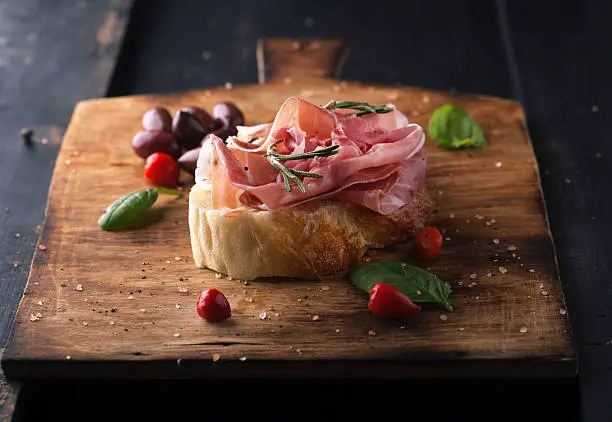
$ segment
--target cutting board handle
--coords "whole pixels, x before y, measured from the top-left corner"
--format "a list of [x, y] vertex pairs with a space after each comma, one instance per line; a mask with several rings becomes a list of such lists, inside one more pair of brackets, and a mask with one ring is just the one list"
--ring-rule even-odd
[[284, 83], [288, 78], [293, 81], [301, 81], [331, 77], [338, 77], [343, 63], [348, 53], [348, 49], [344, 40], [331, 38], [315, 38], [311, 39], [299, 38], [270, 38], [258, 40], [257, 49], [258, 78], [260, 84], [271, 83]]

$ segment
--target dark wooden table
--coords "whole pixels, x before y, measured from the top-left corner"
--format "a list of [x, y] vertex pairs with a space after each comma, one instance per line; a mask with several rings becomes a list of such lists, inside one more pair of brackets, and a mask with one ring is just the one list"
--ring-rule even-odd
[[[255, 43], [260, 36], [333, 36], [346, 38], [352, 48], [342, 76], [347, 79], [419, 86], [516, 98], [524, 104], [540, 170], [579, 360], [578, 380], [425, 382], [414, 383], [359, 381], [350, 384], [289, 381], [277, 384], [262, 380], [245, 383], [170, 382], [122, 383], [100, 382], [35, 382], [20, 386], [0, 380], [0, 420], [81, 419], [95, 410], [97, 416], [183, 419], [194, 410], [207, 417], [245, 417], [269, 420], [347, 419], [365, 415], [426, 415], [431, 419], [510, 420], [519, 419], [607, 421], [612, 413], [612, 273], [607, 260], [612, 251], [608, 241], [612, 201], [608, 193], [611, 145], [607, 138], [612, 125], [612, 31], [608, 22], [612, 11], [612, 2], [575, 0], [532, 2], [498, 0], [350, 2], [288, 2], [277, 0], [208, 2], [145, 0], [135, 2], [116, 0], [0, 1], [0, 290], [0, 348], [5, 344], [24, 285], [37, 236], [37, 225], [42, 225], [48, 186], [61, 137], [76, 101], [92, 97], [184, 90], [218, 85], [256, 82]], [[33, 127], [38, 141], [32, 149], [22, 145], [19, 134], [21, 127]], [[237, 402], [231, 408], [212, 405], [228, 397]]]

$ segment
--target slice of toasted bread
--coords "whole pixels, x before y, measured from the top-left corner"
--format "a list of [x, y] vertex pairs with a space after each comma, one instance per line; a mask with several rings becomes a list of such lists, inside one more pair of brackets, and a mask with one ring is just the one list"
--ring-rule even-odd
[[421, 228], [432, 211], [432, 203], [425, 192], [415, 192], [413, 201], [388, 216], [382, 215], [360, 205], [329, 199], [310, 202], [295, 207], [273, 212], [250, 209], [242, 212], [225, 213], [218, 209], [211, 209], [211, 190], [206, 186], [194, 185], [190, 192], [189, 205], [189, 223], [193, 256], [197, 266], [208, 268], [236, 279], [251, 280], [262, 277], [273, 277], [277, 276], [313, 279], [348, 268], [362, 257], [368, 248], [377, 248], [405, 240], [409, 234]]

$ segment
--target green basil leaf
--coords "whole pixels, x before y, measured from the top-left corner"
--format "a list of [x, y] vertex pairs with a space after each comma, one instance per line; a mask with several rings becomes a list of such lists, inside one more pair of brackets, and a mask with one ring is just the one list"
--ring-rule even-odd
[[110, 231], [120, 230], [127, 227], [135, 220], [138, 215], [152, 206], [156, 201], [158, 197], [158, 189], [152, 188], [133, 192], [122, 197], [111, 204], [103, 215], [99, 218], [98, 223], [103, 230]]
[[443, 281], [433, 274], [420, 268], [397, 261], [387, 260], [380, 260], [359, 265], [349, 269], [348, 278], [353, 284], [361, 290], [369, 294], [374, 284], [381, 282], [394, 286], [416, 303], [436, 303], [441, 305], [449, 311], [453, 310], [449, 296], [452, 292], [449, 283]]
[[435, 110], [430, 120], [428, 131], [430, 136], [441, 146], [448, 149], [475, 148], [481, 148], [487, 145], [482, 128], [475, 122], [473, 118], [466, 113], [461, 107], [450, 104], [447, 104]]

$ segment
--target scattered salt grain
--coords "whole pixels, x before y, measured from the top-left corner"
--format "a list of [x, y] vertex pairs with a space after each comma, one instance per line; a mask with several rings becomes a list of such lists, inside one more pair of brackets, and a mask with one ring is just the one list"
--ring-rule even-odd
[[67, 355], [66, 358], [67, 360], [71, 360], [71, 356], [69, 355]]
[[110, 321], [109, 324], [111, 325], [115, 325], [115, 322], [114, 321]]
[[528, 331], [527, 327], [521, 327], [519, 331], [522, 333], [526, 333]]
[[21, 234], [20, 236], [20, 233], [15, 233], [14, 236], [16, 238], [20, 238]]
[[177, 261], [181, 261], [183, 259], [181, 257], [177, 256], [173, 258], [175, 259], [173, 260]]
[[502, 163], [503, 162], [499, 161], [495, 163], [495, 167], [497, 168], [501, 168], [502, 167]]
[[560, 312], [561, 315], [566, 315], [566, 311], [567, 312], [565, 309], [561, 308], [559, 312]]
[[250, 303], [254, 301], [253, 300], [252, 297], [247, 297], [246, 296], [245, 301]]
[[542, 290], [541, 293], [543, 296], [547, 296], [548, 294], [549, 293], [545, 290]]
[[38, 313], [36, 314], [31, 314], [30, 319], [30, 321], [36, 321], [40, 320], [41, 316], [39, 316], [40, 314]]
[[259, 319], [261, 320], [265, 320], [267, 317], [267, 313], [264, 311], [259, 313]]
[[238, 359], [242, 362], [246, 361], [248, 359], [245, 357], [241, 357]]
[[492, 277], [493, 276], [492, 272], [488, 272], [487, 275], [487, 277]]
[[313, 315], [311, 319], [313, 321], [320, 321], [321, 319], [319, 315]]
[[83, 291], [83, 287], [82, 284], [77, 284], [77, 286], [75, 288], [76, 291]]
[[216, 273], [215, 276], [216, 279], [221, 279], [223, 275], [219, 273]]
[[180, 286], [177, 288], [178, 292], [182, 293], [186, 293], [188, 292], [188, 288]]
[[48, 248], [44, 245], [39, 245], [38, 249], [41, 251], [46, 251], [47, 249]]
[[226, 82], [224, 86], [226, 90], [230, 90], [233, 89], [233, 84], [230, 82]]
[[535, 271], [536, 270], [532, 269], [527, 270], [531, 273], [535, 273]]
[[42, 300], [40, 300], [36, 303], [40, 306], [43, 306], [43, 304]]
[[146, 309], [143, 308], [139, 310], [140, 312], [145, 313], [146, 313]]
[[175, 305], [176, 309], [180, 309], [180, 304], [177, 304]]
[[444, 322], [446, 322], [448, 320], [448, 316], [445, 314], [441, 314], [439, 317], [440, 320]]
[[510, 251], [516, 251], [517, 249], [517, 247], [515, 245], [511, 245], [507, 247], [507, 250]]
[[335, 329], [336, 334], [337, 333], [340, 333], [341, 330], [339, 329]]
[[471, 279], [475, 279], [477, 278], [477, 274], [476, 273], [472, 273], [471, 275], [470, 273], [470, 277]]
[[498, 269], [501, 274], [504, 274], [508, 272], [507, 268], [506, 268], [502, 266], [501, 265]]
[[451, 237], [448, 237], [448, 236], [443, 239], [446, 241], [450, 241], [451, 239]]
[[422, 292], [419, 290], [417, 290], [416, 293], [419, 297], [420, 296], [422, 295]]
[[88, 323], [86, 322], [82, 322], [83, 327], [84, 326], [88, 326]]
[[175, 333], [172, 335], [176, 338], [180, 337], [180, 333]]
[[491, 241], [495, 244], [500, 244], [500, 240], [496, 238]]
[[322, 286], [321, 289], [323, 291], [329, 291], [330, 289], [330, 287], [328, 286]]
[[217, 362], [221, 357], [222, 356], [218, 353], [213, 353], [212, 356], [212, 360], [213, 362]]
[[371, 337], [378, 335], [377, 334], [374, 330], [369, 330], [368, 332], [368, 336], [372, 336]]
[[422, 97], [422, 102], [427, 104], [428, 102], [429, 104], [430, 100], [429, 96], [426, 96], [426, 95]]
[[449, 216], [450, 219], [452, 219], [456, 216], [455, 215], [454, 213], [450, 213]]

